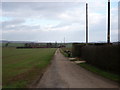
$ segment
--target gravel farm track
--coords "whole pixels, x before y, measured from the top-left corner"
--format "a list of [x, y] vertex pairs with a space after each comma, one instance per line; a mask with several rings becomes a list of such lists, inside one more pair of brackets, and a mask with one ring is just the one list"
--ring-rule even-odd
[[57, 50], [52, 61], [50, 66], [49, 67], [43, 75], [42, 77], [36, 86], [36, 88], [119, 88], [119, 87], [118, 83], [112, 81], [95, 74], [77, 65], [73, 62], [69, 61], [68, 58], [65, 57], [61, 54], [59, 49], [57, 49]]

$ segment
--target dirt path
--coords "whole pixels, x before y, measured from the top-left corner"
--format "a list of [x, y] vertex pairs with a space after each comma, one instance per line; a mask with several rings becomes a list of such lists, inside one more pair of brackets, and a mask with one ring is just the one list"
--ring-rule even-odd
[[52, 59], [52, 63], [51, 65], [48, 69], [44, 74], [37, 86], [37, 88], [117, 88], [118, 86], [118, 84], [106, 79], [102, 77], [92, 73], [79, 66], [72, 62], [71, 62], [60, 53], [59, 49], [58, 49], [55, 54], [53, 61]]

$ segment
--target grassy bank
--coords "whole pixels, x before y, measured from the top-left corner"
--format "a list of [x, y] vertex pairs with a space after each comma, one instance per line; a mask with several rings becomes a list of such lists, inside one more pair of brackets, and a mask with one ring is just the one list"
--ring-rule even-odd
[[119, 75], [108, 72], [105, 71], [97, 68], [91, 65], [84, 63], [80, 63], [79, 65], [84, 68], [90, 71], [95, 73], [104, 77], [112, 80], [117, 82], [120, 82], [119, 79], [120, 81], [120, 79]]
[[60, 48], [60, 52], [66, 57], [68, 57], [67, 52], [66, 54], [62, 48]]
[[2, 71], [3, 79], [3, 83], [2, 83], [4, 88], [10, 88], [11, 86], [11, 88], [15, 87], [13, 88], [19, 87], [17, 88], [25, 87], [33, 81], [39, 76], [40, 76], [40, 73], [41, 75], [45, 67], [47, 67], [47, 66], [50, 62], [50, 61], [52, 58], [54, 54], [56, 49], [52, 48], [47, 48], [31, 49], [24, 49], [8, 48], [3, 48], [2, 57], [2, 67], [3, 73]]

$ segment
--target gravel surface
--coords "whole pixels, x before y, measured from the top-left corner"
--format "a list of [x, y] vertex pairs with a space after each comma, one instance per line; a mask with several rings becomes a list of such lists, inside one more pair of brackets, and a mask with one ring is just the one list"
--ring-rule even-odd
[[68, 58], [64, 57], [60, 52], [58, 48], [57, 50], [51, 63], [51, 64], [47, 70], [44, 74], [40, 81], [38, 82], [37, 87], [38, 88], [117, 88], [119, 87], [117, 83], [113, 82], [112, 81], [97, 75], [89, 71], [88, 71], [81, 67], [77, 65], [73, 62], [69, 61]]

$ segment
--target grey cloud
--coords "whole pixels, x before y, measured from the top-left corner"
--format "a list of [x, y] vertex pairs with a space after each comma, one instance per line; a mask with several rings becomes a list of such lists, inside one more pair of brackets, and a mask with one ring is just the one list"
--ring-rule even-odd
[[21, 18], [19, 17], [28, 17], [26, 18], [34, 16], [32, 17], [36, 17], [35, 16], [43, 18], [43, 17], [46, 18], [46, 17], [49, 18], [53, 17], [56, 18], [61, 12], [64, 13], [62, 12], [66, 12], [66, 10], [70, 9], [72, 10], [74, 8], [79, 7], [85, 4], [83, 3], [68, 3], [70, 2], [65, 3], [55, 2], [57, 3], [53, 2], [55, 3], [47, 2], [48, 3], [44, 2], [37, 2], [39, 3], [35, 2], [30, 3], [32, 2], [18, 2], [20, 3], [16, 2], [9, 2], [11, 3], [7, 2], [4, 2], [2, 6], [3, 11], [3, 15], [6, 16], [17, 17]]
[[[73, 19], [77, 17], [72, 18], [72, 20], [69, 20], [63, 21], [62, 18], [58, 17], [60, 14], [66, 12], [68, 10], [72, 11], [73, 10], [75, 9], [73, 8], [79, 8], [83, 6], [85, 4], [83, 3], [62, 3], [58, 2], [56, 3], [54, 2], [55, 3], [48, 2], [47, 3], [45, 2], [40, 3], [42, 2], [37, 3], [35, 2], [36, 3], [32, 2], [33, 3], [27, 2], [22, 2], [18, 3], [14, 2], [9, 2], [11, 3], [7, 2], [8, 3], [4, 2], [2, 8], [3, 6], [3, 16], [12, 16], [14, 18], [24, 19], [33, 17], [33, 19], [36, 18], [40, 19], [43, 18], [54, 19], [58, 20], [62, 20], [61, 24], [54, 26], [53, 28], [59, 27], [63, 27], [67, 25], [67, 26], [73, 24], [73, 23], [77, 23], [78, 23], [79, 19], [77, 20], [78, 19], [75, 20]], [[21, 21], [18, 20], [15, 20], [11, 21], [3, 22], [3, 28], [6, 25], [12, 26], [10, 25], [16, 25], [16, 28], [19, 29], [17, 28], [21, 26], [17, 26], [17, 23], [20, 24], [19, 22]], [[23, 25], [22, 29], [24, 27]], [[76, 22], [76, 21], [76, 20], [78, 21]], [[13, 27], [12, 29], [14, 29]]]
[[[84, 31], [73, 31], [69, 32], [65, 31], [66, 32], [60, 31], [46, 31], [48, 32], [44, 31], [38, 31], [34, 32], [28, 31], [28, 33], [24, 33], [20, 32], [19, 33], [15, 32], [11, 32], [9, 33], [3, 34], [3, 39], [10, 40], [28, 40], [32, 41], [31, 40], [36, 41], [40, 40], [38, 41], [50, 41], [48, 42], [54, 41], [52, 42], [59, 41], [59, 42], [63, 41], [64, 37], [66, 37], [66, 41], [68, 42], [69, 41], [70, 42], [75, 41], [79, 41], [83, 42], [84, 40], [84, 35], [85, 35]], [[73, 37], [74, 35], [74, 39]]]
[[24, 9], [28, 9], [39, 10], [37, 11], [42, 10], [51, 10], [49, 11], [53, 10], [57, 11], [61, 10], [59, 11], [73, 8], [76, 7], [74, 6], [78, 7], [82, 4], [85, 4], [83, 3], [78, 3], [72, 2], [74, 3], [68, 2], [3, 2], [2, 5], [2, 9], [5, 11], [10, 11], [11, 9], [11, 11], [15, 10]]
[[1, 23], [4, 25], [16, 25], [21, 24], [25, 22], [25, 20], [19, 19], [14, 19], [16, 20], [4, 21]]
[[27, 25], [15, 25], [14, 27], [10, 25], [9, 26], [5, 26], [1, 29], [3, 29], [3, 31], [15, 30], [19, 31], [17, 30], [23, 30], [27, 31], [34, 30], [41, 30], [39, 25], [35, 25], [31, 26]]
[[14, 19], [16, 20], [4, 21], [2, 23], [2, 30], [39, 30], [40, 29], [40, 25], [24, 25], [25, 21], [24, 19]]
[[13, 27], [16, 27], [24, 23], [25, 21], [26, 20], [18, 19], [14, 19], [16, 20], [4, 21], [2, 23], [2, 29], [6, 30], [4, 29], [11, 29], [9, 30], [14, 29], [16, 29]]
[[[3, 22], [3, 30], [5, 30], [9, 32], [7, 33], [3, 33], [3, 37], [4, 39], [13, 40], [30, 40], [51, 41], [55, 41], [59, 40], [59, 41], [63, 40], [64, 36], [65, 36], [68, 41], [85, 41], [85, 31], [74, 30], [76, 28], [74, 28], [73, 27], [73, 31], [64, 31], [60, 30], [56, 31], [42, 31], [40, 27], [40, 25], [26, 25], [24, 24], [26, 19], [28, 18], [33, 19], [45, 19], [50, 21], [55, 19], [61, 22], [61, 23], [57, 25], [52, 27], [53, 28], [58, 28], [67, 26], [71, 26], [72, 24], [80, 24], [85, 25], [85, 21], [78, 18], [81, 18], [85, 17], [85, 15], [82, 16], [84, 17], [80, 17], [78, 13], [78, 15], [77, 17], [75, 12], [74, 14], [74, 10], [77, 9], [79, 13], [82, 10], [81, 15], [83, 14], [85, 14], [85, 3], [59, 3], [53, 3], [49, 2], [45, 3], [37, 2], [36, 3], [32, 2], [33, 3], [27, 2], [16, 3], [12, 2], [10, 3], [8, 2], [3, 4], [2, 8], [3, 16], [8, 17], [12, 17], [17, 19], [15, 20]], [[106, 40], [106, 34], [107, 30], [106, 27], [107, 25], [105, 17], [103, 21], [103, 19], [98, 23], [93, 24], [89, 24], [89, 41], [101, 41]], [[65, 14], [67, 11], [71, 13], [68, 13], [68, 17], [69, 16], [73, 17], [68, 19], [59, 17], [60, 14]], [[16, 32], [15, 30], [22, 30], [22, 32]], [[92, 9], [94, 12], [95, 7], [94, 6], [94, 10], [93, 7], [88, 9]], [[114, 35], [112, 40], [115, 39]], [[15, 32], [12, 32], [13, 29]], [[81, 6], [82, 7], [84, 8], [81, 9]], [[14, 26], [14, 27], [11, 26], [15, 25]], [[11, 32], [8, 31], [12, 30], [11, 31]], [[112, 27], [115, 28], [117, 27]], [[77, 26], [75, 26], [73, 25], [75, 27]], [[96, 11], [95, 12], [96, 14]], [[20, 20], [17, 20], [18, 19]], [[25, 33], [26, 32], [28, 33]]]

